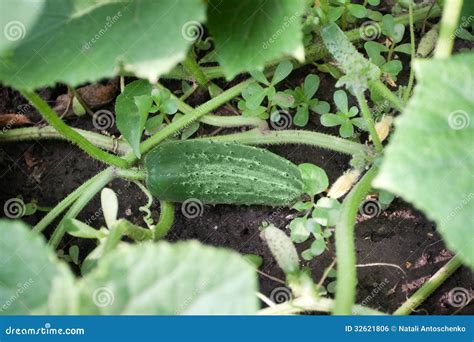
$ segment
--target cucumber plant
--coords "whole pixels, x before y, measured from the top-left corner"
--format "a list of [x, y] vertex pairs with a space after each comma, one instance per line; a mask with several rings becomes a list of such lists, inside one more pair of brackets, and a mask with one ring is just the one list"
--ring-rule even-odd
[[[355, 303], [357, 279], [354, 228], [363, 201], [376, 198], [384, 210], [397, 195], [414, 205], [435, 223], [448, 248], [458, 254], [393, 314], [409, 314], [463, 263], [473, 269], [474, 253], [468, 237], [472, 236], [473, 183], [464, 172], [474, 167], [472, 141], [474, 114], [474, 54], [469, 51], [452, 55], [455, 36], [471, 37], [473, 24], [458, 23], [473, 14], [469, 1], [420, 4], [405, 0], [388, 10], [377, 0], [358, 2], [346, 0], [244, 0], [236, 11], [234, 1], [209, 0], [115, 1], [66, 1], [61, 7], [53, 0], [37, 0], [37, 7], [21, 0], [0, 19], [5, 28], [21, 19], [20, 31], [5, 29], [0, 42], [0, 82], [19, 91], [40, 113], [49, 126], [7, 129], [0, 134], [0, 143], [30, 139], [66, 139], [106, 167], [57, 203], [32, 228], [18, 220], [0, 220], [0, 258], [7, 261], [0, 271], [0, 301], [11, 303], [0, 314], [37, 314], [285, 314], [319, 310], [339, 314], [381, 314], [377, 311]], [[294, 210], [287, 235], [283, 227], [269, 225], [260, 232], [282, 271], [295, 298], [260, 310], [256, 272], [263, 262], [259, 255], [246, 255], [193, 242], [160, 242], [173, 227], [176, 204], [192, 199], [201, 204], [260, 205]], [[115, 102], [116, 126], [122, 138], [70, 127], [35, 90], [61, 83], [73, 88], [113, 76], [119, 76], [122, 90]], [[278, 144], [302, 144], [327, 149], [350, 156], [349, 169], [331, 184], [323, 168], [307, 163], [297, 165], [261, 146]], [[140, 207], [146, 228], [123, 218], [117, 194], [108, 187], [115, 178], [133, 181], [147, 196], [147, 203]], [[283, 111], [294, 111], [294, 125], [305, 127], [311, 111], [320, 114], [322, 126], [339, 127], [339, 136], [310, 130], [271, 129]], [[82, 210], [100, 192], [105, 226], [97, 227], [77, 219]], [[338, 110], [330, 114], [330, 104], [315, 98], [321, 77], [320, 70], [337, 78], [336, 89], [329, 89]], [[316, 283], [308, 264], [335, 244], [336, 259]], [[393, 57], [398, 52], [412, 57], [407, 85], [394, 83], [402, 63]], [[62, 240], [65, 235], [96, 241], [97, 247], [88, 255]], [[294, 90], [277, 90], [291, 72], [312, 69]], [[441, 17], [417, 45], [414, 31]], [[31, 277], [33, 291], [27, 291], [16, 302], [18, 284]], [[59, 257], [80, 266], [82, 277], [76, 277]], [[155, 220], [151, 208], [153, 201], [159, 202], [159, 218]], [[47, 245], [42, 233], [49, 227], [52, 232]], [[236, 115], [219, 115], [220, 108], [226, 108]], [[347, 92], [358, 104], [349, 108]], [[375, 35], [367, 36], [367, 28], [376, 29]], [[183, 271], [170, 278], [169, 274], [178, 268]], [[51, 20], [50, 7], [54, 6], [55, 21]], [[55, 253], [58, 246], [69, 253]], [[201, 125], [198, 137], [190, 139]], [[355, 137], [354, 125], [362, 132]], [[42, 270], [38, 278], [31, 270]], [[209, 133], [206, 126], [219, 128]], [[83, 99], [75, 93], [76, 104]]]

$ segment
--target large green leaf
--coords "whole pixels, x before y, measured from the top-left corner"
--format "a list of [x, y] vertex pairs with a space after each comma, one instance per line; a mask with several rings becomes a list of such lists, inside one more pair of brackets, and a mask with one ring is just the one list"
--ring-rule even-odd
[[465, 54], [442, 60], [417, 61], [414, 65], [418, 81], [413, 97], [408, 104], [404, 113], [395, 121], [396, 131], [387, 149], [379, 174], [373, 184], [401, 196], [425, 212], [428, 217], [437, 223], [437, 227], [449, 248], [460, 254], [465, 263], [474, 268], [474, 174], [474, 54]]
[[122, 93], [117, 97], [115, 106], [117, 127], [122, 134], [129, 143], [137, 157], [141, 156], [139, 147], [141, 138], [148, 115], [148, 110], [151, 106], [152, 99], [151, 95], [152, 91], [152, 86], [148, 81], [142, 80], [137, 80], [127, 85]]
[[29, 314], [70, 314], [74, 313], [77, 295], [73, 286], [74, 279], [68, 268], [62, 263], [57, 260], [54, 254], [46, 245], [42, 237], [34, 233], [23, 223], [19, 221], [0, 220], [0, 306], [0, 314], [12, 315]]
[[295, 57], [301, 61], [304, 57], [304, 49], [302, 41], [302, 33], [301, 16], [304, 11], [304, 1], [298, 0], [210, 0], [208, 8], [208, 27], [215, 40], [217, 57], [218, 61], [223, 67], [226, 76], [229, 80], [238, 73], [261, 68], [265, 62], [286, 55]]
[[[183, 59], [189, 46], [195, 38], [192, 30], [203, 30], [198, 21], [203, 21], [205, 17], [205, 6], [202, 0], [162, 0], [158, 1], [146, 0], [106, 0], [102, 1], [82, 0], [71, 0], [67, 1], [47, 0], [42, 8], [37, 6], [38, 0], [30, 0], [31, 6], [21, 6], [17, 14], [27, 19], [26, 32], [23, 39], [0, 54], [0, 79], [6, 84], [21, 88], [30, 89], [53, 84], [58, 81], [74, 85], [113, 76], [121, 69], [156, 82], [159, 75], [168, 71], [177, 63]], [[40, 14], [33, 25], [30, 24], [39, 10]], [[0, 47], [7, 44], [0, 43]]]
[[163, 242], [156, 244], [149, 243], [121, 248], [102, 259], [97, 268], [84, 279], [82, 286], [80, 305], [83, 314], [162, 314], [166, 315], [183, 314], [255, 314], [258, 306], [255, 294], [257, 290], [255, 268], [234, 252], [204, 246], [196, 241], [173, 244]]

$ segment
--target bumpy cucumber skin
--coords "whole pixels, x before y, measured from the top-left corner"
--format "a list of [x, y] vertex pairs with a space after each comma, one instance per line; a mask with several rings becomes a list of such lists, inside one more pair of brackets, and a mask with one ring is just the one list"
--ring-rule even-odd
[[289, 206], [302, 195], [303, 185], [299, 169], [289, 161], [264, 149], [231, 143], [221, 143], [206, 141], [181, 141], [160, 144], [146, 155], [144, 163], [147, 174], [147, 186], [151, 193], [158, 199], [172, 202], [183, 202], [190, 198], [199, 199], [202, 203], [217, 204], [230, 204], [284, 206]]

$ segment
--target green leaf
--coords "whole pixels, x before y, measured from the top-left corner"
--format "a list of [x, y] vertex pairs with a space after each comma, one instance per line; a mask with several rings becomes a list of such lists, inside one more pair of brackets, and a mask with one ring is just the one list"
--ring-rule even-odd
[[318, 76], [313, 74], [309, 74], [311, 75], [307, 75], [304, 81], [304, 87], [303, 85], [304, 91], [304, 95], [307, 100], [313, 99], [312, 98], [318, 89], [319, 88], [320, 80]]
[[326, 113], [328, 114], [323, 114], [321, 117], [321, 123], [323, 126], [330, 127], [337, 126], [343, 123], [342, 119], [338, 116], [334, 114], [330, 113]]
[[321, 168], [315, 165], [308, 163], [304, 163], [297, 166], [301, 172], [303, 183], [303, 191], [311, 196], [313, 196], [323, 191], [328, 187], [329, 183], [328, 178], [325, 171]]
[[311, 248], [311, 254], [312, 252], [313, 256], [318, 256], [322, 254], [326, 249], [326, 243], [324, 239], [316, 239], [311, 245], [310, 250]]
[[330, 104], [324, 101], [316, 101], [315, 103], [311, 103], [310, 105], [310, 109], [315, 112], [322, 115], [328, 113], [330, 109]]
[[232, 1], [210, 0], [208, 7], [208, 27], [215, 41], [216, 49], [218, 50], [217, 59], [223, 68], [227, 79], [231, 79], [240, 72], [263, 68], [265, 62], [285, 56], [292, 56], [302, 61], [304, 57], [303, 39], [301, 17], [304, 12], [304, 1], [284, 0], [246, 0]]
[[306, 126], [309, 120], [309, 116], [308, 107], [306, 106], [302, 106], [298, 107], [297, 111], [294, 117], [293, 123], [297, 126], [302, 127]]
[[47, 246], [42, 236], [32, 232], [28, 226], [22, 222], [2, 219], [0, 223], [0, 258], [1, 262], [0, 273], [0, 315], [55, 315], [74, 314], [76, 306], [76, 293], [73, 283], [74, 277], [64, 263], [59, 261], [54, 254]]
[[283, 80], [290, 74], [293, 69], [293, 66], [291, 62], [287, 60], [283, 61], [284, 62], [279, 63], [273, 75], [273, 77], [271, 83], [274, 86]]
[[250, 75], [257, 81], [263, 84], [268, 85], [270, 84], [264, 74], [261, 70], [253, 70], [255, 71], [250, 71]]
[[317, 201], [315, 208], [313, 211], [312, 216], [318, 223], [326, 227], [334, 226], [337, 222], [339, 218], [339, 213], [341, 205], [336, 199], [329, 198], [327, 197], [323, 197]]
[[403, 38], [405, 27], [404, 25], [399, 23], [395, 23], [394, 17], [392, 15], [388, 14], [384, 15], [382, 20], [383, 24], [383, 33], [389, 37], [395, 42], [393, 43], [399, 43]]
[[289, 226], [289, 227], [291, 231], [291, 240], [296, 243], [301, 243], [307, 240], [310, 235], [310, 232], [306, 229], [305, 225], [307, 221], [307, 219], [303, 217], [301, 218], [296, 218], [292, 220]]
[[310, 202], [311, 201], [306, 202], [299, 201], [295, 203], [292, 208], [298, 211], [304, 211], [312, 208], [313, 204], [314, 203]]
[[354, 132], [353, 126], [351, 121], [349, 120], [345, 120], [341, 125], [339, 131], [340, 136], [344, 138], [349, 138], [353, 136]]
[[272, 104], [278, 105], [279, 107], [284, 108], [288, 108], [292, 106], [294, 104], [295, 100], [293, 96], [285, 92], [277, 92], [273, 97], [271, 100]]
[[359, 18], [364, 18], [367, 14], [367, 10], [363, 5], [357, 4], [348, 4], [347, 7], [348, 10], [354, 17]]
[[380, 0], [368, 0], [368, 3], [372, 6], [378, 6], [380, 4]]
[[379, 66], [380, 66], [385, 63], [385, 59], [382, 55], [381, 57], [381, 52], [387, 52], [388, 48], [384, 45], [373, 41], [369, 41], [364, 44], [364, 48], [366, 51], [368, 55], [370, 60], [375, 64]]
[[148, 111], [152, 103], [152, 99], [151, 95], [152, 91], [152, 87], [150, 83], [144, 80], [137, 80], [127, 85], [122, 93], [117, 97], [115, 105], [117, 127], [121, 133], [129, 143], [137, 157], [141, 157], [139, 146], [142, 134], [148, 115]]
[[338, 109], [343, 113], [348, 113], [349, 109], [348, 108], [348, 100], [346, 92], [342, 90], [338, 90], [334, 93], [333, 98], [335, 103]]
[[71, 258], [72, 261], [76, 264], [80, 263], [79, 262], [79, 247], [76, 245], [74, 245], [70, 247], [68, 253]]
[[396, 52], [405, 53], [403, 54], [411, 55], [411, 44], [409, 43], [405, 43], [407, 44], [401, 44], [395, 47], [394, 50]]
[[390, 74], [394, 76], [398, 75], [398, 74], [403, 68], [401, 61], [397, 60], [393, 60], [384, 64], [381, 68], [382, 71]]
[[42, 8], [35, 5], [23, 6], [15, 13], [26, 28], [26, 35], [16, 46], [1, 53], [0, 78], [4, 83], [22, 89], [32, 89], [61, 82], [74, 86], [84, 83], [116, 75], [120, 69], [148, 79], [153, 83], [157, 81], [158, 76], [169, 71], [179, 62], [184, 59], [189, 46], [197, 38], [195, 34], [202, 35], [203, 29], [199, 23], [205, 19], [205, 4], [199, 0], [125, 1], [93, 1], [75, 0], [67, 1], [45, 0], [45, 4]]
[[107, 227], [111, 228], [117, 220], [118, 208], [118, 199], [116, 193], [112, 189], [108, 188], [103, 188], [101, 192], [101, 205], [104, 217]]
[[428, 217], [435, 222], [448, 247], [459, 254], [466, 264], [474, 269], [474, 251], [472, 247], [474, 202], [473, 198], [474, 188], [471, 173], [474, 168], [474, 153], [472, 136], [474, 136], [474, 99], [472, 95], [474, 76], [474, 54], [462, 54], [443, 60], [416, 61], [414, 65], [418, 83], [413, 96], [402, 115], [395, 120], [396, 130], [386, 151], [380, 172], [373, 184], [375, 187], [387, 190], [402, 197], [424, 212]]
[[237, 315], [255, 314], [259, 306], [255, 294], [257, 290], [257, 280], [254, 266], [250, 264], [238, 254], [227, 250], [204, 246], [195, 241], [172, 244], [166, 242], [154, 243], [143, 243], [139, 245], [128, 245], [114, 251], [101, 260], [96, 268], [82, 281], [80, 302], [81, 314], [125, 314], [172, 315], [178, 314], [189, 315], [196, 314], [203, 315], [210, 314]]

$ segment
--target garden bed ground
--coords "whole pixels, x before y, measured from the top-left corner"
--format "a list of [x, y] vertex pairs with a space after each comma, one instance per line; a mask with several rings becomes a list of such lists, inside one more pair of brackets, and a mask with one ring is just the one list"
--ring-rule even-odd
[[[357, 264], [386, 263], [397, 265], [404, 270], [388, 266], [368, 266], [358, 268], [358, 289], [357, 302], [388, 312], [393, 311], [444, 264], [451, 256], [431, 222], [411, 206], [397, 198], [380, 216], [370, 219], [360, 217], [356, 229]], [[0, 203], [20, 194], [27, 203], [35, 198], [40, 206], [53, 206], [83, 182], [104, 167], [67, 142], [41, 140], [21, 143], [1, 144], [0, 149]], [[225, 205], [205, 206], [201, 216], [190, 220], [181, 214], [180, 206], [176, 205], [176, 219], [173, 227], [166, 239], [172, 241], [196, 239], [206, 244], [229, 248], [241, 252], [261, 255], [264, 262], [260, 271], [282, 280], [283, 275], [260, 238], [258, 228], [262, 221], [269, 220], [282, 229], [291, 221], [287, 216], [296, 213], [287, 208], [251, 207], [241, 207]], [[349, 157], [313, 147], [289, 145], [269, 148], [295, 163], [309, 162], [324, 168], [328, 174], [330, 182], [334, 182], [348, 167]], [[447, 293], [455, 287], [472, 288], [472, 275], [467, 268], [463, 267], [456, 272], [417, 310], [416, 314], [474, 314], [474, 303], [462, 309], [450, 306]], [[119, 195], [120, 207], [119, 212], [135, 223], [143, 224], [138, 207], [145, 202], [145, 197], [134, 184], [115, 180], [111, 186]], [[9, 88], [0, 88], [0, 113], [15, 113], [19, 106], [27, 102]], [[327, 252], [306, 264], [312, 269], [314, 280], [319, 280], [325, 267], [331, 263], [334, 257], [334, 247], [331, 243]], [[78, 217], [96, 227], [104, 223], [100, 211], [98, 195]], [[91, 241], [67, 237], [62, 240], [61, 249], [76, 243], [80, 248], [82, 260], [94, 246]], [[321, 75], [321, 86], [317, 97], [330, 101], [334, 84], [330, 76]], [[260, 275], [260, 291], [268, 296], [276, 289], [285, 285], [266, 276]], [[67, 120], [71, 126], [94, 130], [91, 119], [88, 115]], [[41, 93], [46, 100], [53, 101], [67, 90], [63, 86], [52, 89], [45, 89]], [[308, 70], [300, 70], [293, 73], [287, 82], [294, 86], [300, 84]], [[307, 129], [338, 134], [320, 125], [316, 117]], [[39, 212], [23, 219], [32, 224], [37, 222], [45, 213]], [[32, 108], [26, 114], [32, 122], [39, 122], [40, 116]], [[198, 96], [189, 100], [193, 106], [203, 101]], [[207, 134], [215, 129], [200, 128], [199, 134]], [[154, 205], [153, 215], [156, 219], [159, 214], [158, 205]], [[118, 134], [113, 127], [109, 133]], [[326, 95], [323, 89], [332, 89]], [[226, 134], [225, 129], [218, 134]], [[306, 246], [300, 245], [302, 251]]]

